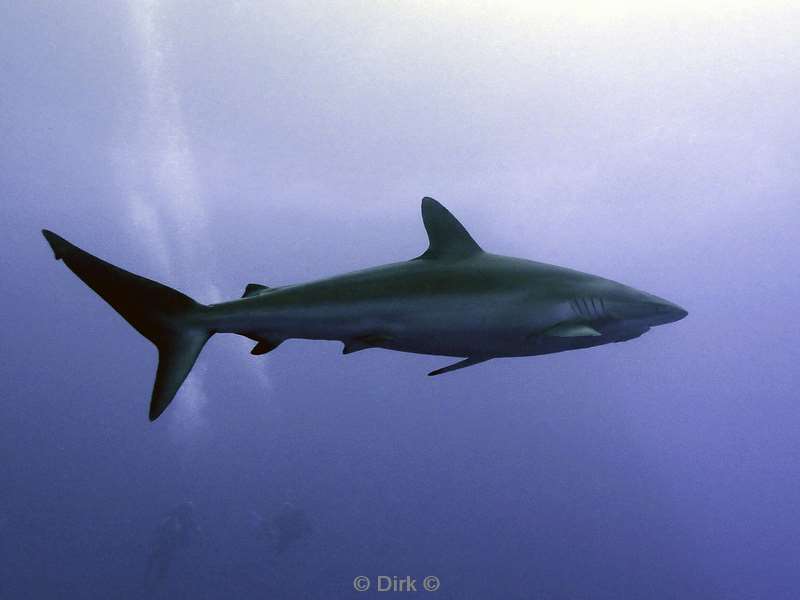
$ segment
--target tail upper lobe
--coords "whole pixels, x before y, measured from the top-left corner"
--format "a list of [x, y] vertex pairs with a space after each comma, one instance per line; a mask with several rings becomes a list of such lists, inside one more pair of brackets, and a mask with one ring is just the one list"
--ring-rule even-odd
[[43, 230], [43, 234], [53, 251], [57, 260], [61, 260], [85, 283], [110, 305], [130, 324], [157, 347], [159, 354], [159, 362], [151, 399], [149, 417], [152, 422], [165, 410], [172, 400], [194, 364], [198, 355], [213, 332], [204, 325], [201, 318], [207, 308], [180, 292], [156, 282], [134, 274], [106, 262], [82, 250], [50, 231]]

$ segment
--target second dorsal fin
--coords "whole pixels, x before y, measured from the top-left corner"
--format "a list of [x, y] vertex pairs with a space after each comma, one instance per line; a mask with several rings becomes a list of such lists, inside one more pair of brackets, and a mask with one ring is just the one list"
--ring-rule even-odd
[[483, 251], [460, 222], [441, 204], [429, 196], [422, 199], [422, 216], [429, 240], [429, 248], [416, 259], [456, 259], [465, 258]]

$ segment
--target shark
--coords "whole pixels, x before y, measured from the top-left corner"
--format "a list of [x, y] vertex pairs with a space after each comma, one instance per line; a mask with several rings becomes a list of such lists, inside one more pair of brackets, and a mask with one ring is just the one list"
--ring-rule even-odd
[[559, 266], [486, 252], [452, 213], [434, 198], [424, 197], [420, 208], [429, 243], [425, 252], [411, 259], [302, 283], [275, 287], [249, 282], [239, 299], [204, 305], [175, 289], [125, 270], [92, 255], [49, 230], [42, 231], [55, 256], [158, 349], [158, 363], [149, 406], [149, 420], [155, 421], [172, 401], [210, 337], [218, 333], [234, 333], [253, 340], [252, 355], [267, 355], [289, 338], [341, 341], [343, 355], [373, 348], [460, 358], [427, 374], [433, 377], [503, 357], [536, 356], [633, 340], [656, 326], [675, 322], [687, 316], [687, 311], [677, 304], [610, 279]]

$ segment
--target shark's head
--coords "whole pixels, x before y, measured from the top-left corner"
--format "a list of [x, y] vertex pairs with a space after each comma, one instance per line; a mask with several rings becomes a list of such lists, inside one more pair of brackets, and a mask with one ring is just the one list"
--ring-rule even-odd
[[686, 317], [688, 313], [684, 308], [670, 301], [616, 282], [605, 281], [596, 292], [598, 294], [587, 299], [580, 298], [572, 301], [573, 309], [586, 319], [595, 321], [604, 335], [626, 339], [640, 335], [655, 326], [676, 322]]
[[[570, 311], [570, 325], [576, 324], [580, 327], [557, 327], [556, 335], [587, 335], [602, 336], [613, 341], [623, 341], [640, 336], [652, 327], [678, 321], [687, 316], [688, 312], [679, 305], [659, 297], [616, 282], [588, 275], [588, 279], [583, 279], [579, 285], [572, 289], [572, 294], [569, 301]], [[584, 329], [580, 325], [588, 327]]]

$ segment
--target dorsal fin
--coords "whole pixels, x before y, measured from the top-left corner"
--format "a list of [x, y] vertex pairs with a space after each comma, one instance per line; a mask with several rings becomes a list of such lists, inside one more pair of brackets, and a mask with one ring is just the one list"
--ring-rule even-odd
[[244, 292], [241, 298], [246, 298], [258, 295], [263, 292], [269, 289], [269, 287], [261, 284], [249, 283], [246, 287]]
[[416, 259], [461, 259], [482, 252], [481, 248], [474, 240], [461, 223], [441, 204], [433, 198], [425, 197], [422, 201], [422, 216], [429, 240], [429, 248]]

